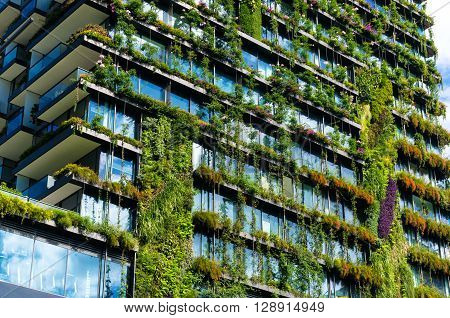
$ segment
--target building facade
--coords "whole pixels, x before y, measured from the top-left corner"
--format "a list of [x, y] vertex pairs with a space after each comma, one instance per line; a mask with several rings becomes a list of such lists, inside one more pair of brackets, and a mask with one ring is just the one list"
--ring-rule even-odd
[[436, 297], [449, 295], [449, 164], [441, 151], [450, 141], [450, 134], [436, 122], [446, 112], [437, 95], [441, 79], [435, 65], [436, 50], [430, 30], [432, 23], [420, 1], [404, 0], [180, 1], [113, 0], [0, 0], [0, 153], [2, 189], [0, 195], [0, 295], [15, 297], [208, 297], [312, 296], [317, 297]]

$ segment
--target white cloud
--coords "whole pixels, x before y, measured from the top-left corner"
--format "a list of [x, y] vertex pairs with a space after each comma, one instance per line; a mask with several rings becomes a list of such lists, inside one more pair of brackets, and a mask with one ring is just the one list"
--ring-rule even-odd
[[[434, 18], [434, 24], [432, 28], [435, 44], [438, 49], [437, 66], [443, 77], [443, 89], [440, 93], [440, 100], [447, 105], [447, 117], [441, 121], [442, 125], [448, 130], [450, 130], [450, 33], [450, 0], [429, 0], [427, 3], [427, 13]], [[450, 158], [450, 147], [446, 148], [443, 156]]]
[[441, 72], [446, 73], [450, 76], [450, 39], [449, 35], [450, 25], [450, 0], [429, 0], [427, 3], [427, 13], [434, 18], [434, 24], [432, 28], [433, 33], [435, 42], [439, 52], [438, 57], [438, 66]]

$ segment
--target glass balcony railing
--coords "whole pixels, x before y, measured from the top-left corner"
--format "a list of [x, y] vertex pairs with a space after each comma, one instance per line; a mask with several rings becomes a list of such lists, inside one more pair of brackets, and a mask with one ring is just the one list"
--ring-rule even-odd
[[6, 128], [6, 132], [4, 136], [10, 136], [12, 135], [22, 127], [23, 117], [23, 111], [21, 110], [10, 119], [8, 120]]
[[4, 116], [8, 117], [8, 114], [10, 114], [14, 112], [20, 108], [20, 107], [10, 103], [9, 104], [5, 104], [0, 107], [0, 113]]
[[21, 47], [17, 46], [15, 47], [5, 55], [1, 64], [2, 66], [1, 65], [2, 68], [8, 65], [12, 61], [16, 59], [23, 61], [26, 61], [26, 55], [25, 50]]
[[36, 76], [37, 74], [63, 54], [67, 49], [67, 45], [60, 43], [46, 55], [44, 56], [32, 65], [29, 71], [28, 78], [28, 80], [30, 80]]
[[23, 195], [30, 197], [35, 199], [39, 197], [46, 191], [52, 187], [53, 187], [55, 183], [55, 179], [53, 176], [47, 175], [23, 191], [22, 190]]
[[41, 96], [39, 103], [39, 110], [46, 108], [49, 104], [67, 91], [76, 83], [77, 83], [84, 74], [89, 74], [89, 72], [80, 68], [77, 68], [60, 82]]

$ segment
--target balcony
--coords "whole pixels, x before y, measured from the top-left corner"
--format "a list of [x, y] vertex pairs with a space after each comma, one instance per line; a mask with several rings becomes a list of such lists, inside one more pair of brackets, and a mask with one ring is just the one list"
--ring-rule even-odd
[[19, 17], [22, 0], [2, 0], [0, 3], [0, 35], [4, 33], [8, 28], [11, 23], [12, 23]]
[[38, 181], [28, 188], [21, 192], [25, 195], [45, 203], [54, 205], [60, 202], [82, 188], [84, 184], [76, 179], [72, 176], [67, 176], [61, 177], [57, 179], [51, 175], [46, 175]]
[[38, 118], [47, 122], [51, 122], [74, 105], [78, 100], [81, 100], [89, 94], [78, 87], [78, 83], [83, 76], [88, 74], [89, 72], [80, 68], [77, 68], [61, 81], [41, 96], [39, 102], [37, 116]]
[[3, 35], [2, 38], [4, 42], [8, 43], [13, 40], [22, 45], [26, 45], [30, 40], [40, 29], [45, 23], [45, 18], [53, 2], [52, 0], [25, 0], [17, 20], [9, 26]]
[[41, 96], [45, 94], [56, 85], [63, 80], [73, 71], [77, 68], [81, 68], [87, 70], [92, 69], [98, 60], [100, 55], [99, 51], [95, 51], [93, 47], [83, 40], [85, 38], [80, 38], [69, 46], [62, 43], [59, 44], [33, 64], [29, 70], [28, 76], [23, 83], [14, 90], [10, 98], [10, 102], [19, 106], [24, 106], [25, 91], [29, 91]]
[[54, 22], [49, 24], [48, 27], [47, 32], [43, 32], [30, 42], [28, 46], [28, 50], [34, 50], [40, 52], [47, 52], [54, 47], [60, 42], [67, 42], [76, 31], [89, 24], [100, 25], [108, 18], [108, 12], [105, 4], [95, 0], [75, 0]]
[[69, 163], [76, 162], [96, 148], [100, 146], [101, 139], [96, 138], [98, 134], [91, 130], [86, 128], [78, 129], [73, 125], [63, 128], [53, 127], [48, 134], [43, 136], [41, 141], [42, 145], [40, 145], [24, 158], [13, 171], [13, 174], [18, 174], [35, 180], [39, 180], [45, 176], [49, 175], [62, 168]]
[[22, 108], [20, 110], [14, 113], [7, 121], [6, 126], [3, 133], [0, 138], [0, 156], [11, 160], [15, 161], [19, 160], [21, 154], [28, 148], [32, 145], [33, 135], [33, 131], [31, 128], [24, 126], [23, 121], [24, 116]]
[[20, 46], [16, 46], [6, 54], [0, 62], [0, 78], [8, 81], [12, 81], [26, 69], [27, 63], [27, 55], [24, 49]]
[[26, 189], [22, 191], [23, 195], [24, 195], [37, 200], [41, 200], [41, 197], [44, 192], [50, 188], [55, 184], [55, 178], [51, 176], [46, 176], [41, 179]]
[[[29, 150], [24, 156], [12, 173], [36, 180], [39, 180], [45, 176], [50, 175], [70, 163], [76, 162], [95, 149], [102, 144], [112, 144], [111, 138], [106, 135], [80, 125], [70, 124], [59, 126], [50, 123], [35, 133], [34, 147]], [[130, 144], [121, 142], [116, 145], [123, 148], [126, 151], [130, 151], [136, 154], [141, 154], [141, 150]]]
[[[2, 226], [9, 228], [14, 228], [14, 232], [0, 229], [0, 243], [1, 247], [8, 246], [0, 251], [0, 259], [2, 263], [0, 270], [0, 296], [5, 297], [28, 297], [41, 298], [62, 296], [74, 298], [93, 297], [120, 297], [122, 289], [128, 288], [123, 278], [128, 277], [129, 268], [128, 255], [124, 253], [120, 259], [120, 251], [115, 251], [108, 249], [109, 258], [101, 257], [106, 241], [105, 237], [97, 233], [87, 233], [72, 227], [65, 229], [59, 228], [54, 220], [38, 221], [20, 217], [6, 217], [2, 219]], [[32, 204], [42, 209], [63, 212], [73, 212], [66, 209], [42, 203], [25, 196], [0, 189], [0, 194], [3, 198]], [[49, 259], [58, 260], [52, 264], [32, 261], [38, 259], [42, 259], [43, 255]], [[104, 280], [108, 280], [108, 286], [104, 286]], [[73, 269], [74, 264], [78, 264], [77, 270]], [[72, 270], [68, 265], [72, 263]], [[17, 260], [19, 255], [19, 264]]]
[[53, 62], [64, 53], [68, 49], [67, 45], [61, 43], [55, 47], [47, 54], [43, 56], [31, 66], [30, 67], [28, 75], [28, 82], [32, 79]]

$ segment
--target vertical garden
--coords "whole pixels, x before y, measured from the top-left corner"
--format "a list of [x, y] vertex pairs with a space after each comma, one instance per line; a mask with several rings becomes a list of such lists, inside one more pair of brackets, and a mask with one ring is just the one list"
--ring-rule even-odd
[[[394, 22], [411, 32], [413, 27], [394, 19], [387, 21], [380, 17], [365, 25], [355, 11], [334, 1], [288, 1], [288, 7], [277, 1], [238, 1], [226, 0], [209, 2], [177, 1], [181, 14], [177, 23], [167, 24], [157, 14], [160, 3], [115, 0], [111, 13], [114, 32], [108, 32], [101, 26], [88, 25], [73, 35], [72, 40], [82, 36], [102, 44], [106, 57], [85, 81], [97, 84], [143, 109], [140, 168], [137, 184], [139, 191], [136, 235], [139, 240], [135, 282], [136, 297], [245, 297], [249, 290], [263, 290], [266, 296], [325, 296], [323, 286], [328, 280], [350, 282], [352, 294], [365, 297], [420, 297], [441, 295], [435, 288], [420, 285], [415, 288], [411, 263], [420, 264], [448, 278], [448, 261], [409, 247], [405, 235], [405, 224], [448, 243], [448, 225], [425, 220], [415, 212], [402, 210], [399, 205], [400, 191], [406, 189], [424, 199], [431, 198], [448, 214], [448, 190], [423, 183], [394, 169], [400, 150], [448, 174], [448, 161], [416, 145], [405, 144], [396, 134], [397, 119], [392, 111], [401, 112], [419, 133], [437, 135], [444, 145], [450, 140], [448, 132], [431, 121], [397, 108], [393, 95], [415, 96], [422, 94], [408, 79], [384, 63], [379, 68], [370, 57], [374, 51], [370, 45]], [[133, 83], [137, 65], [149, 72], [172, 79], [168, 92], [182, 83], [202, 96], [202, 112], [181, 110], [173, 99], [158, 100], [135, 90]], [[320, 163], [337, 164], [339, 156], [350, 157], [352, 173], [358, 177], [353, 183], [342, 177], [295, 160], [295, 145], [305, 140], [321, 146]], [[292, 115], [299, 105], [311, 105], [338, 118], [327, 134], [304, 125]], [[243, 41], [254, 41], [276, 58], [267, 77], [250, 66], [242, 53]], [[330, 192], [337, 202], [345, 205], [357, 221], [350, 221], [317, 205], [309, 207], [299, 190], [304, 188], [310, 184], [314, 198]], [[323, 68], [308, 57], [309, 48], [319, 42], [358, 62], [352, 69], [343, 63], [333, 67], [326, 63]], [[435, 65], [419, 62], [407, 51], [388, 47], [410, 64], [432, 88], [437, 85]], [[193, 200], [202, 191], [227, 195], [233, 200], [233, 215], [226, 206], [199, 207]], [[268, 207], [279, 214], [279, 235], [266, 231], [258, 223], [256, 212]], [[154, 45], [135, 43], [140, 31], [150, 25], [152, 30], [144, 36], [170, 38], [164, 52], [168, 58], [159, 58], [160, 48]], [[311, 26], [307, 16], [324, 13], [345, 22], [324, 31], [321, 25]], [[239, 70], [231, 89], [217, 80], [218, 65], [224, 62], [227, 67]], [[209, 239], [214, 247], [210, 255], [194, 255], [194, 236], [199, 233]], [[263, 135], [276, 136], [271, 144], [255, 142], [257, 132], [244, 128], [250, 118], [266, 129]], [[345, 140], [338, 124], [348, 119], [361, 129]], [[197, 162], [195, 150], [197, 144], [214, 153], [214, 165], [203, 159]], [[425, 96], [427, 110], [437, 116], [443, 111], [435, 96]], [[363, 260], [351, 261], [348, 256], [354, 250], [366, 255]], [[249, 167], [257, 171], [267, 171], [267, 175], [248, 176]], [[364, 51], [355, 49], [358, 41], [355, 34], [362, 37]], [[251, 94], [263, 86], [266, 90], [256, 99]], [[280, 40], [280, 32], [287, 35], [291, 46]], [[248, 134], [248, 140], [241, 140], [244, 133]]]

